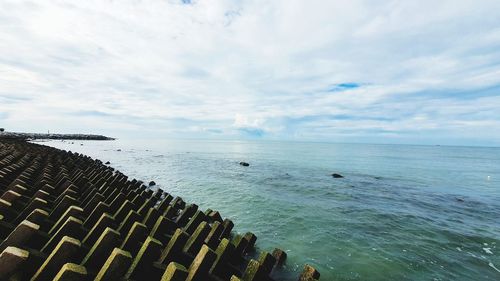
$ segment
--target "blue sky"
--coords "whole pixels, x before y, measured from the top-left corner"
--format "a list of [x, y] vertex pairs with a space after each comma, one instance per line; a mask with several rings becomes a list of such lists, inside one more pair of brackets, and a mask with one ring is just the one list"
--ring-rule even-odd
[[0, 126], [17, 131], [98, 133], [125, 138], [139, 137], [249, 139], [355, 142], [490, 145], [500, 144], [500, 1], [283, 1], [177, 1], [159, 0], [17, 1], [4, 0], [0, 4]]

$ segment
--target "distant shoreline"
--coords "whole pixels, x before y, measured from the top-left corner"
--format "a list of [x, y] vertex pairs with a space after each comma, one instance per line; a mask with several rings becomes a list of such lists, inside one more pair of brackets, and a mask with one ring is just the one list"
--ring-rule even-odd
[[115, 140], [115, 138], [107, 137], [107, 136], [91, 134], [54, 134], [46, 133], [48, 134], [40, 133], [29, 133], [7, 132], [0, 132], [0, 139], [23, 140], [27, 141], [30, 140], [39, 140], [43, 139], [58, 140]]

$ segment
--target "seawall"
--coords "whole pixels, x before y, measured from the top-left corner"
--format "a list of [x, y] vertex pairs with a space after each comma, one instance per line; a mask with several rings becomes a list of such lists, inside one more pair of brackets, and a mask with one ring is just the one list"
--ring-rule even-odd
[[67, 140], [116, 140], [113, 138], [101, 135], [89, 134], [67, 134], [33, 133], [8, 132], [0, 132], [0, 139], [21, 140], [33, 140], [44, 139]]
[[[214, 210], [200, 210], [196, 204], [191, 204], [160, 189], [154, 191], [148, 188], [140, 181], [132, 179], [97, 160], [81, 154], [69, 152], [41, 145], [19, 141], [0, 140], [0, 280], [167, 280], [226, 281], [272, 281], [274, 272], [279, 270], [286, 258], [286, 253], [276, 248], [271, 253], [264, 251], [257, 253], [255, 247], [257, 237], [250, 232], [239, 236], [232, 231], [234, 223]], [[297, 280], [319, 280], [319, 273], [307, 264]]]

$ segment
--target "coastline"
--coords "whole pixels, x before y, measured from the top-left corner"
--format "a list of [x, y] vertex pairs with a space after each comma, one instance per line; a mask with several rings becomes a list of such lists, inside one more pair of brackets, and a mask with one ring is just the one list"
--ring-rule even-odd
[[[126, 261], [117, 265], [128, 279], [140, 276], [148, 276], [148, 280], [172, 280], [176, 276], [191, 276], [191, 280], [272, 280], [273, 271], [278, 270], [286, 257], [283, 251], [275, 249], [272, 254], [265, 252], [255, 253], [256, 236], [249, 232], [244, 235], [232, 235], [233, 222], [229, 219], [222, 219], [219, 212], [209, 209], [203, 212], [194, 204], [188, 204], [179, 197], [175, 197], [160, 189], [155, 192], [136, 179], [129, 180], [127, 176], [100, 161], [78, 153], [73, 153], [42, 145], [17, 141], [0, 141], [1, 150], [0, 169], [0, 188], [2, 192], [2, 241], [0, 250], [15, 260], [9, 264], [9, 274], [20, 276], [32, 275], [35, 280], [67, 274], [79, 274], [83, 277], [107, 276], [114, 261], [119, 258]], [[306, 265], [299, 280], [319, 280], [319, 274], [313, 267]], [[48, 157], [52, 163], [44, 163], [14, 160], [20, 156], [27, 160]], [[35, 260], [29, 256], [40, 249], [43, 257]], [[50, 271], [47, 266], [55, 258], [59, 264]], [[76, 255], [79, 250], [84, 254]]]

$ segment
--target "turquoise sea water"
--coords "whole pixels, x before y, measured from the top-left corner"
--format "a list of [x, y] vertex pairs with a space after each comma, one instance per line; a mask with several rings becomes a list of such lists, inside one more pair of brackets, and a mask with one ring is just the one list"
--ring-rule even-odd
[[[119, 140], [108, 142], [70, 142], [52, 141], [44, 143], [62, 149], [80, 152], [102, 160], [131, 177], [148, 182], [153, 179], [164, 191], [183, 197], [187, 202], [198, 204], [202, 210], [211, 208], [234, 221], [236, 231], [244, 233], [250, 231], [256, 233], [258, 250], [272, 251], [275, 246], [287, 251], [288, 257], [285, 269], [274, 274], [276, 280], [295, 280], [304, 263], [312, 264], [320, 271], [322, 280], [500, 280], [500, 148], [312, 143], [247, 141], [152, 141], [132, 141]], [[335, 179], [330, 176], [333, 172], [345, 175], [344, 179]], [[239, 166], [240, 161], [250, 162], [250, 167]]]

